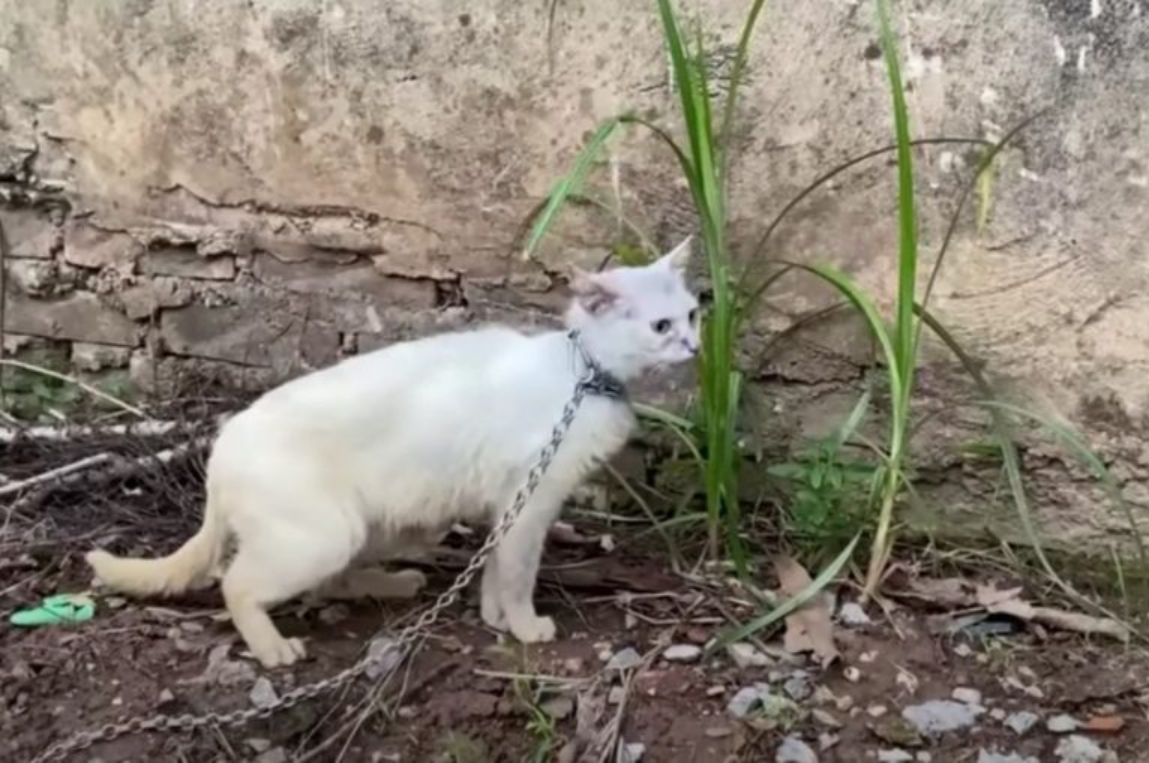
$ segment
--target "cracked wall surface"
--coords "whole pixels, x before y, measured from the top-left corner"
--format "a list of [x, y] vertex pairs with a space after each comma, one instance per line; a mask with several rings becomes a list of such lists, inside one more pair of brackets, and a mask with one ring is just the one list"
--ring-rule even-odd
[[[458, 7], [435, 2], [158, 0], [102, 3], [0, 1], [0, 218], [9, 239], [4, 325], [10, 352], [42, 342], [64, 343], [80, 368], [123, 367], [145, 389], [190, 363], [252, 387], [405, 337], [488, 319], [543, 323], [562, 303], [566, 265], [598, 266], [633, 222], [664, 247], [694, 227], [686, 191], [659, 142], [634, 132], [616, 142], [590, 190], [624, 212], [626, 223], [593, 207], [574, 208], [533, 264], [517, 256], [522, 224], [600, 120], [628, 108], [676, 128], [675, 105], [653, 5], [592, 0], [532, 4], [485, 0]], [[1025, 117], [1049, 109], [999, 161], [986, 228], [964, 216], [934, 294], [933, 309], [1002, 388], [1043, 415], [1079, 426], [1138, 503], [1149, 500], [1149, 307], [1145, 217], [1149, 202], [1149, 22], [1141, 0], [921, 1], [898, 6], [914, 134], [995, 140]], [[757, 37], [735, 142], [732, 231], [739, 255], [835, 263], [889, 303], [895, 271], [896, 229], [892, 165], [886, 156], [846, 173], [796, 207], [761, 254], [754, 247], [767, 221], [801, 188], [837, 162], [890, 141], [889, 95], [868, 2], [828, 1], [770, 6]], [[755, 320], [746, 362], [767, 401], [762, 427], [781, 451], [841, 420], [864, 383], [872, 349], [848, 317], [803, 322], [835, 300], [824, 288], [795, 276], [781, 282]], [[984, 419], [951, 357], [930, 342], [921, 381], [918, 453], [927, 503], [1009, 533], [1008, 514], [987, 508], [995, 477], [961, 456], [961, 445], [984, 437]], [[1052, 535], [1071, 544], [1116, 542], [1124, 524], [1073, 460], [1036, 442], [1028, 451], [1039, 518]], [[917, 153], [923, 251], [932, 258], [977, 158], [975, 145], [929, 145]], [[722, 89], [745, 2], [702, 0], [682, 7], [704, 17], [716, 88]]]

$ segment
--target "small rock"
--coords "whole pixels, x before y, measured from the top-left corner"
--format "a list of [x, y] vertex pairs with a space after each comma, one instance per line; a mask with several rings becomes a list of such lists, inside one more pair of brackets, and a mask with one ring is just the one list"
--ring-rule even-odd
[[955, 700], [970, 705], [982, 706], [982, 696], [981, 692], [975, 689], [966, 687], [958, 687], [952, 690], [951, 697]]
[[638, 666], [642, 663], [642, 656], [633, 648], [627, 647], [612, 655], [607, 662], [606, 667], [607, 670], [620, 671], [632, 669]]
[[574, 709], [574, 702], [570, 696], [559, 696], [550, 699], [540, 704], [539, 708], [553, 719], [558, 720], [562, 720], [570, 716]]
[[875, 718], [879, 718], [883, 716], [888, 712], [888, 708], [883, 705], [877, 704], [869, 706], [866, 711], [869, 716]]
[[271, 745], [270, 740], [263, 738], [247, 738], [244, 742], [253, 752], [259, 754], [265, 752], [270, 749]]
[[953, 649], [953, 651], [956, 656], [965, 658], [971, 656], [973, 653], [971, 646], [965, 643], [958, 643]]
[[786, 738], [779, 747], [775, 756], [776, 763], [818, 763], [817, 753], [798, 737], [791, 736]]
[[157, 704], [164, 705], [173, 702], [175, 699], [174, 693], [169, 689], [164, 688], [158, 695]]
[[828, 732], [824, 732], [818, 736], [819, 751], [824, 752], [832, 748], [838, 744], [840, 740], [840, 736]]
[[368, 646], [368, 657], [375, 660], [366, 668], [366, 675], [373, 680], [377, 680], [389, 674], [399, 663], [401, 659], [401, 651], [395, 647], [395, 640], [382, 636], [371, 640]]
[[1004, 709], [1000, 708], [993, 708], [989, 714], [992, 719], [999, 722], [1003, 722], [1007, 717], [1007, 713]]
[[989, 751], [983, 748], [979, 752], [976, 763], [1040, 763], [1035, 758], [1029, 757], [1023, 757], [1016, 753], [1002, 753], [995, 751]]
[[1099, 763], [1105, 754], [1102, 748], [1090, 739], [1080, 735], [1071, 735], [1061, 740], [1055, 750], [1057, 756], [1060, 763]]
[[799, 670], [793, 672], [785, 681], [782, 687], [786, 694], [796, 701], [802, 701], [810, 697], [813, 693], [814, 689], [812, 680], [810, 676], [806, 671]]
[[857, 602], [844, 602], [838, 612], [840, 621], [848, 627], [861, 627], [870, 624], [871, 621], [863, 608]]
[[584, 668], [584, 663], [583, 659], [576, 657], [565, 659], [563, 665], [565, 672], [571, 675], [576, 675], [581, 674]]
[[706, 696], [711, 697], [719, 696], [725, 693], [726, 690], [724, 686], [720, 685], [710, 686], [706, 691]]
[[613, 649], [609, 643], [603, 642], [598, 642], [593, 645], [598, 658], [601, 662], [605, 663], [609, 661], [613, 655]]
[[755, 686], [748, 686], [742, 688], [732, 697], [727, 706], [727, 711], [734, 717], [740, 719], [744, 718], [760, 703], [760, 694], [759, 689]]
[[259, 755], [255, 759], [254, 763], [288, 763], [288, 757], [285, 751], [282, 747], [276, 747], [267, 750]]
[[843, 675], [846, 680], [852, 683], [857, 683], [861, 677], [861, 672], [856, 666], [848, 666], [843, 671]]
[[899, 748], [889, 750], [882, 750], [878, 752], [878, 759], [879, 763], [912, 763], [914, 757], [911, 753]]
[[698, 660], [702, 653], [702, 649], [698, 646], [693, 644], [676, 644], [665, 649], [662, 655], [664, 659], [670, 662], [685, 663], [691, 663]]
[[728, 726], [713, 726], [705, 729], [704, 734], [707, 738], [715, 739], [724, 738], [730, 736], [734, 733], [734, 729]]
[[270, 680], [265, 677], [258, 677], [254, 683], [249, 693], [250, 700], [255, 707], [264, 708], [271, 706], [279, 699], [275, 689]]
[[915, 756], [915, 760], [919, 763], [932, 763], [932, 754], [927, 751], [919, 751]]
[[1046, 727], [1049, 732], [1060, 734], [1071, 733], [1079, 728], [1080, 724], [1074, 717], [1066, 714], [1062, 714], [1051, 717], [1046, 723]]
[[1109, 714], [1111, 715], [1092, 716], [1081, 728], [1092, 733], [1111, 734], [1119, 732], [1125, 727], [1125, 719], [1118, 715]]
[[825, 709], [815, 708], [810, 712], [815, 721], [824, 726], [835, 729], [840, 728], [842, 725], [835, 716]]
[[644, 744], [640, 743], [629, 743], [624, 745], [620, 763], [640, 763], [644, 757], [646, 749]]
[[318, 619], [323, 623], [330, 626], [335, 625], [347, 619], [350, 615], [350, 610], [347, 605], [340, 603], [336, 603], [323, 608], [318, 612]]
[[1012, 714], [1005, 719], [1004, 724], [1015, 733], [1020, 736], [1025, 734], [1033, 728], [1040, 719], [1037, 715], [1028, 711], [1019, 711]]
[[932, 700], [921, 704], [907, 707], [902, 712], [902, 717], [921, 733], [930, 736], [971, 727], [985, 710], [981, 708], [950, 700]]
[[744, 669], [754, 667], [768, 667], [774, 663], [770, 658], [752, 645], [744, 642], [729, 644], [726, 648], [728, 654], [737, 667]]

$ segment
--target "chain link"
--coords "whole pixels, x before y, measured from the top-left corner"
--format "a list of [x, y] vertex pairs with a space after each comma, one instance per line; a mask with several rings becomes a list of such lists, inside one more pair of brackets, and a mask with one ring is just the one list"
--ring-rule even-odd
[[[509, 532], [548, 471], [586, 396], [596, 389], [604, 372], [584, 350], [576, 331], [568, 335], [575, 348], [581, 353], [585, 369], [551, 434], [510, 507], [502, 516], [465, 568], [454, 581], [416, 621], [404, 628], [386, 648], [327, 678], [286, 692], [270, 705], [224, 713], [138, 716], [119, 723], [109, 723], [91, 730], [80, 732], [45, 749], [31, 763], [45, 763], [64, 760], [69, 754], [128, 735], [158, 731], [186, 732], [209, 726], [239, 726], [258, 719], [262, 719], [306, 701], [341, 688], [367, 673], [393, 653], [413, 645], [458, 598], [471, 583], [499, 544]], [[407, 655], [401, 653], [393, 668], [397, 667]]]

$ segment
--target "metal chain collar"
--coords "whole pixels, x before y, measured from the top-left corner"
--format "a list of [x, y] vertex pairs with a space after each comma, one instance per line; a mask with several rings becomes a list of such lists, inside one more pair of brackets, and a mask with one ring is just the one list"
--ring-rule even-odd
[[[128, 735], [158, 731], [189, 731], [209, 726], [240, 726], [257, 719], [265, 719], [276, 713], [340, 688], [366, 674], [371, 668], [381, 664], [393, 653], [411, 646], [429, 629], [471, 583], [498, 545], [509, 532], [549, 469], [587, 394], [599, 394], [605, 372], [584, 349], [575, 330], [567, 335], [575, 348], [581, 353], [585, 368], [551, 435], [511, 505], [455, 580], [415, 622], [405, 627], [386, 648], [325, 679], [301, 686], [285, 693], [269, 705], [223, 713], [137, 716], [126, 721], [106, 724], [91, 730], [79, 732], [49, 747], [33, 759], [31, 763], [45, 763], [64, 760], [69, 754]], [[394, 670], [407, 655], [400, 651], [400, 659], [394, 662]]]

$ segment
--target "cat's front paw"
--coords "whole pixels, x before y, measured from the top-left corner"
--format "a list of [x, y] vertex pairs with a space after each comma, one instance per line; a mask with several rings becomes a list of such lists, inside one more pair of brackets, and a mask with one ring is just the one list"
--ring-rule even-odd
[[537, 617], [525, 618], [510, 623], [511, 634], [522, 643], [526, 644], [550, 642], [554, 640], [556, 635], [556, 627], [552, 617]]
[[491, 628], [500, 631], [505, 631], [508, 627], [508, 622], [502, 607], [499, 603], [496, 595], [482, 595], [480, 605], [480, 611], [481, 617], [484, 623]]

